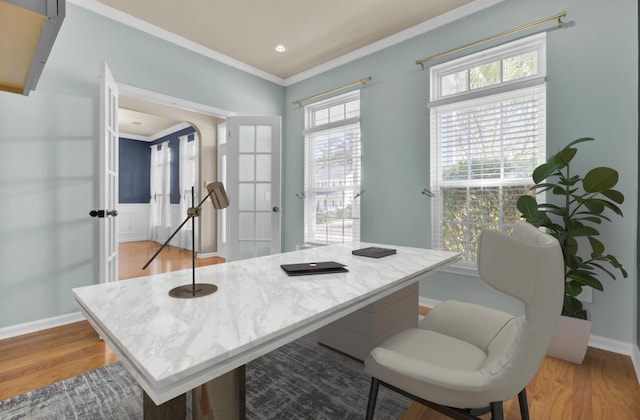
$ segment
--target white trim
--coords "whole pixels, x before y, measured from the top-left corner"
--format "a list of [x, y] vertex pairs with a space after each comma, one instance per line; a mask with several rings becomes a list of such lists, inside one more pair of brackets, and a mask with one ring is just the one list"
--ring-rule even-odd
[[1, 328], [0, 329], [0, 340], [32, 333], [69, 324], [86, 320], [86, 318], [79, 312], [72, 313], [34, 321]]
[[633, 344], [605, 337], [595, 335], [591, 334], [589, 339], [588, 344], [591, 347], [597, 348], [603, 350], [625, 355], [631, 356], [633, 349], [634, 345]]
[[133, 134], [127, 133], [120, 131], [119, 134], [119, 138], [123, 138], [128, 140], [132, 140], [150, 142], [149, 138], [148, 136]]
[[171, 107], [177, 108], [206, 115], [212, 116], [224, 119], [231, 116], [236, 116], [235, 112], [179, 98], [121, 83], [117, 83], [120, 96], [126, 96], [148, 101]]
[[151, 142], [163, 137], [174, 133], [183, 129], [193, 127], [190, 123], [184, 122], [180, 122], [180, 123], [156, 133], [150, 136], [139, 135], [119, 132], [119, 138], [125, 138], [125, 139], [142, 141]]
[[500, 3], [506, 0], [476, 0], [434, 18], [426, 21], [357, 50], [285, 79], [273, 75], [201, 45], [144, 21], [105, 5], [96, 0], [68, 0], [73, 4], [95, 13], [151, 35], [229, 66], [285, 87], [310, 78], [345, 64], [359, 59], [394, 45], [436, 29], [455, 21], [476, 13]]
[[285, 79], [283, 85], [286, 87], [321, 74], [327, 71], [364, 57], [387, 48], [431, 31], [500, 3], [506, 0], [476, 0], [434, 18], [421, 23], [352, 52], [322, 64], [316, 67]]
[[154, 141], [161, 138], [177, 132], [183, 129], [190, 128], [192, 128], [192, 125], [186, 122], [182, 122], [178, 124], [161, 131], [151, 136], [149, 136], [150, 141]]
[[214, 60], [221, 63], [277, 84], [283, 85], [284, 81], [282, 78], [275, 76], [206, 47], [132, 16], [110, 7], [95, 0], [70, 0], [68, 2], [112, 20], [171, 43]]
[[197, 258], [204, 258], [219, 257], [224, 258], [223, 256], [216, 252], [211, 252], [209, 253], [198, 253], [196, 257]]
[[137, 241], [149, 240], [149, 223], [150, 205], [148, 201], [147, 203], [119, 203], [118, 208], [118, 217], [119, 221], [118, 238], [118, 243]]
[[[75, 312], [68, 314], [29, 322], [7, 327], [0, 328], [0, 340], [6, 339], [35, 332], [57, 327], [86, 320], [86, 318], [79, 312]], [[591, 335], [589, 342], [589, 346], [612, 352], [630, 356], [635, 369], [636, 376], [640, 385], [640, 347], [632, 344], [599, 336]], [[423, 296], [419, 296], [419, 305], [424, 307], [431, 308], [440, 303], [441, 301], [429, 298]], [[198, 254], [196, 258], [207, 258], [219, 256], [217, 253], [206, 253], [202, 254]]]
[[419, 305], [422, 306], [429, 308], [432, 308], [438, 304], [442, 301], [429, 298], [423, 296], [419, 296]]
[[[493, 85], [447, 96], [441, 99], [431, 101], [427, 104], [427, 108], [430, 109], [438, 107], [446, 111], [449, 104], [451, 108], [455, 108], [459, 107], [461, 103], [474, 101], [486, 98], [486, 102], [491, 102], [491, 98], [495, 95], [505, 95], [512, 92], [517, 93], [522, 90], [538, 87], [545, 84], [547, 80], [546, 76], [539, 76], [516, 81], [504, 82], [499, 85]], [[436, 81], [431, 86], [437, 86], [440, 84]]]
[[631, 357], [635, 370], [637, 380], [640, 385], [640, 347], [638, 346], [633, 346]]

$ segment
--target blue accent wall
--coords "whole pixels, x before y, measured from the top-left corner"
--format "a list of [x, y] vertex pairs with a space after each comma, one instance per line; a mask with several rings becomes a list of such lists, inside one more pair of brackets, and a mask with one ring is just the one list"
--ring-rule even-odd
[[188, 135], [188, 142], [194, 141], [195, 128], [188, 127], [175, 132], [150, 142], [124, 138], [120, 138], [119, 149], [119, 203], [148, 203], [150, 199], [150, 171], [151, 149], [153, 145], [157, 147], [164, 142], [169, 142], [169, 148], [171, 156], [170, 171], [170, 204], [180, 204], [179, 172], [180, 173], [179, 145], [181, 136]]
[[150, 142], [121, 138], [119, 140], [119, 203], [148, 203], [150, 199]]

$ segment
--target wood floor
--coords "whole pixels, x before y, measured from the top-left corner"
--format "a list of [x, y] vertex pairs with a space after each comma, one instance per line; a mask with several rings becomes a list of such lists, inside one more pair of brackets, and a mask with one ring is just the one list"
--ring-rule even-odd
[[[539, 372], [527, 388], [531, 418], [537, 420], [619, 420], [640, 420], [640, 389], [630, 357], [590, 348], [582, 365], [576, 365], [549, 357], [545, 359]], [[86, 321], [64, 326], [0, 341], [0, 401], [115, 362], [117, 358]], [[125, 279], [161, 272], [189, 268], [191, 263], [191, 252], [169, 247], [162, 252], [156, 261], [144, 272], [140, 269], [157, 248], [157, 244], [146, 242], [126, 243], [120, 250], [120, 278]], [[447, 418], [419, 404], [413, 404], [400, 419], [405, 420], [434, 420]], [[520, 419], [518, 403], [516, 399], [505, 403], [505, 420]], [[218, 263], [224, 260], [215, 258], [195, 260], [198, 265], [206, 265]]]
[[[146, 263], [160, 247], [156, 242], [148, 241], [140, 241], [138, 242], [129, 242], [121, 243], [119, 247], [119, 279], [122, 280], [143, 276], [186, 269], [191, 268], [192, 260], [192, 254], [190, 250], [169, 246], [165, 247], [152, 263], [144, 270], [141, 269]], [[195, 263], [196, 267], [205, 266], [224, 262], [224, 259], [219, 257], [212, 257], [208, 258], [196, 258]]]
[[[84, 321], [0, 341], [0, 401], [115, 362], [118, 358], [98, 336], [88, 322]], [[160, 247], [157, 243], [150, 241], [120, 243], [119, 251], [119, 279], [124, 280], [147, 275], [191, 268], [191, 251], [168, 245], [149, 266], [146, 270], [142, 270], [143, 266]], [[224, 258], [213, 257], [209, 258], [195, 258], [196, 266], [204, 266], [224, 262]]]

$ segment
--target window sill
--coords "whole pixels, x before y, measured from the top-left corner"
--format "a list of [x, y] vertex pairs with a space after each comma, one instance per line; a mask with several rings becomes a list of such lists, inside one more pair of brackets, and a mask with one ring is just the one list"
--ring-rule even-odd
[[438, 270], [441, 272], [444, 272], [454, 274], [462, 275], [471, 277], [475, 277], [480, 278], [478, 273], [476, 264], [464, 261], [448, 265]]

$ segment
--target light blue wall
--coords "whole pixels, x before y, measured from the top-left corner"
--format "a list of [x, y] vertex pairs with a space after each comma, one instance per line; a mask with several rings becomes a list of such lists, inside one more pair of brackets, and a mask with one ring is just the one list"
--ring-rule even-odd
[[[362, 91], [363, 168], [362, 239], [369, 241], [416, 246], [430, 246], [430, 202], [421, 192], [429, 183], [428, 113], [428, 72], [415, 65], [415, 60], [566, 10], [576, 26], [548, 33], [548, 146], [550, 155], [574, 138], [587, 135], [599, 140], [582, 148], [585, 166], [602, 165], [618, 167], [621, 177], [619, 188], [626, 196], [624, 219], [602, 229], [603, 239], [630, 272], [630, 279], [604, 280], [606, 293], [595, 293], [591, 308], [594, 334], [627, 342], [634, 342], [637, 301], [637, 276], [636, 255], [638, 155], [638, 38], [637, 1], [633, 0], [540, 0], [509, 0], [485, 11], [371, 55], [285, 89], [111, 21], [69, 3], [68, 14], [37, 89], [28, 97], [0, 92], [0, 328], [77, 311], [70, 297], [70, 288], [93, 283], [97, 277], [97, 221], [86, 216], [97, 205], [98, 81], [101, 60], [107, 61], [117, 82], [244, 114], [284, 115], [283, 140], [283, 249], [292, 250], [303, 238], [303, 206], [295, 194], [303, 190], [302, 109], [290, 102], [371, 75], [373, 79]], [[516, 311], [514, 301], [500, 297], [475, 278], [443, 273], [422, 282], [421, 294], [434, 299], [456, 298], [481, 302]]]
[[206, 58], [89, 12], [69, 3], [66, 18], [37, 88], [27, 97], [0, 91], [0, 328], [70, 313], [78, 311], [71, 299], [71, 288], [95, 283], [98, 278], [98, 220], [89, 218], [88, 213], [98, 204], [98, 98], [101, 61], [107, 61], [117, 82], [242, 114], [283, 115], [284, 88]]
[[[605, 293], [594, 292], [594, 304], [588, 304], [593, 320], [592, 334], [634, 343], [637, 300], [636, 237], [638, 190], [638, 35], [637, 4], [636, 0], [544, 0], [540, 1], [508, 0], [482, 12], [286, 88], [284, 163], [284, 248], [290, 250], [303, 240], [303, 205], [295, 193], [303, 190], [302, 180], [303, 144], [303, 109], [290, 103], [295, 100], [369, 76], [373, 79], [361, 90], [363, 188], [366, 192], [362, 197], [362, 240], [416, 246], [430, 246], [430, 202], [420, 191], [429, 185], [428, 109], [428, 73], [414, 64], [416, 60], [567, 10], [566, 21], [576, 23], [573, 27], [547, 32], [548, 101], [547, 124], [548, 153], [552, 154], [573, 139], [584, 136], [593, 136], [599, 141], [583, 146], [579, 152], [585, 168], [601, 165], [617, 167], [620, 172], [619, 188], [625, 195], [624, 218], [601, 228], [602, 237], [611, 253], [618, 256], [630, 274], [630, 278], [612, 281], [604, 277]], [[497, 307], [517, 311], [518, 305], [492, 291], [477, 278], [439, 272], [421, 283], [421, 295], [438, 300], [454, 298], [491, 304]]]

